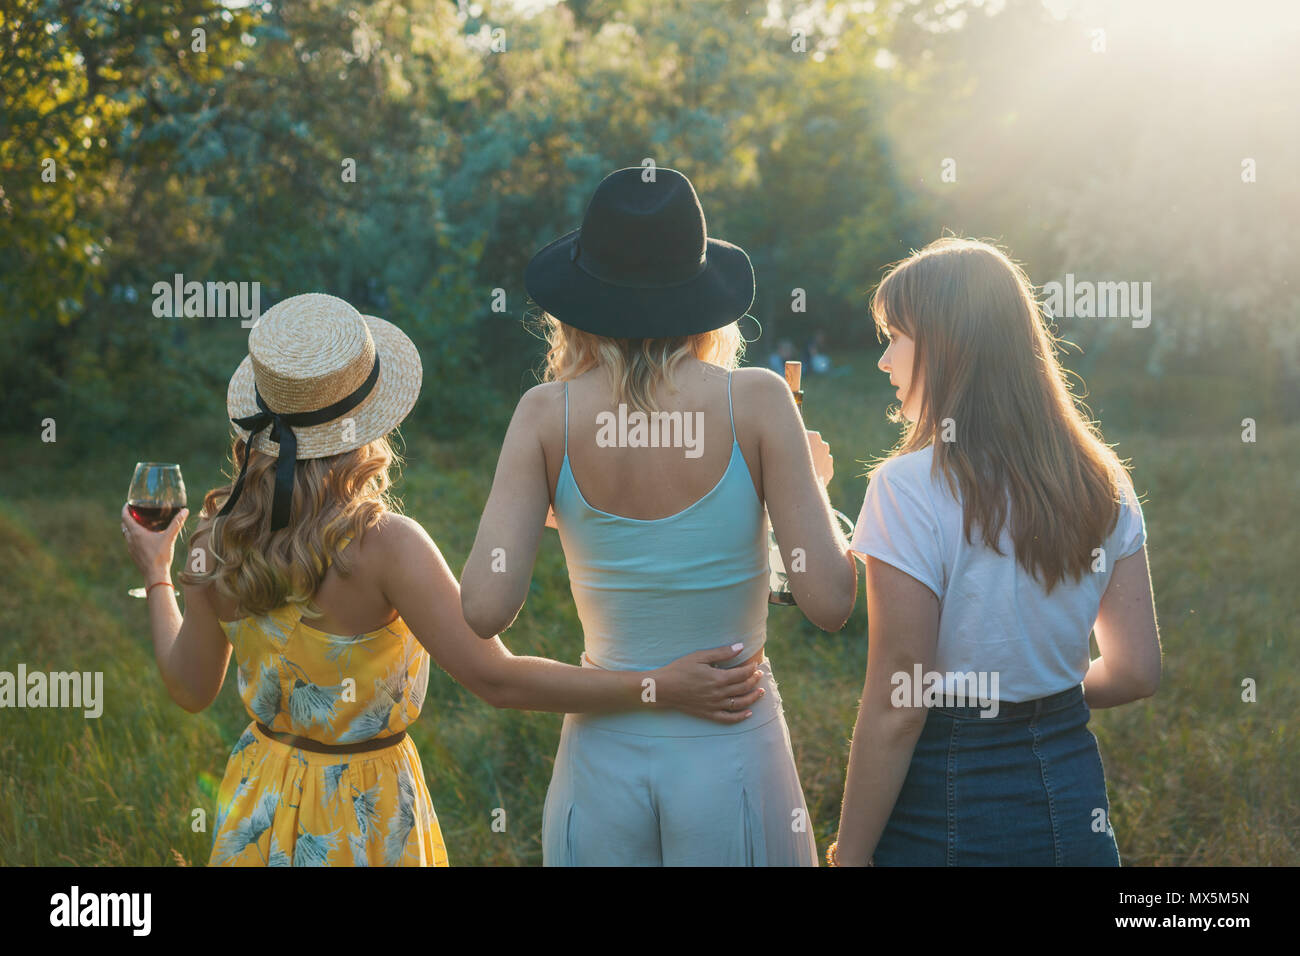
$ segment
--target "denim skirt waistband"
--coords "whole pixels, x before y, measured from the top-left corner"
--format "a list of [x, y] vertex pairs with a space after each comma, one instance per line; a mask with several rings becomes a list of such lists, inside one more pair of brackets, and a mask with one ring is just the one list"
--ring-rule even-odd
[[[997, 701], [995, 712], [992, 704], [987, 708], [980, 706], [936, 706], [930, 709], [948, 716], [960, 719], [1027, 719], [1064, 710], [1078, 705], [1084, 698], [1081, 684], [1057, 693], [1033, 700], [1017, 702]], [[988, 716], [991, 712], [996, 714], [992, 717]]]

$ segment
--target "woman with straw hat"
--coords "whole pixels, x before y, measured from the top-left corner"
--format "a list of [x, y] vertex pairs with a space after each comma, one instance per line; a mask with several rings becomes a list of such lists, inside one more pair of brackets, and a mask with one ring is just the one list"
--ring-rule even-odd
[[[549, 865], [817, 865], [816, 848], [771, 665], [764, 656], [768, 587], [766, 503], [799, 608], [826, 631], [842, 628], [854, 605], [857, 572], [823, 490], [833, 465], [824, 441], [806, 433], [784, 380], [763, 368], [735, 369], [743, 344], [736, 324], [754, 301], [754, 272], [744, 250], [709, 236], [692, 183], [677, 170], [633, 167], [606, 176], [588, 204], [582, 227], [548, 244], [532, 259], [525, 276], [528, 293], [543, 310], [549, 346], [546, 381], [522, 397], [505, 440], [494, 484], [461, 584], [466, 621], [482, 636], [494, 635], [514, 620], [527, 594], [539, 537], [552, 504], [585, 640], [584, 666], [606, 674], [645, 669], [726, 640], [744, 646], [737, 659], [760, 666], [762, 695], [746, 721], [721, 726], [691, 714], [665, 711], [649, 702], [631, 713], [567, 714], [544, 811], [544, 862]], [[513, 557], [506, 573], [493, 572], [492, 553], [500, 547]], [[744, 701], [732, 700], [722, 714], [744, 709]]]
[[391, 511], [389, 468], [395, 457], [387, 438], [415, 405], [423, 373], [417, 350], [399, 329], [332, 296], [306, 293], [270, 308], [249, 334], [249, 354], [231, 379], [227, 401], [237, 432], [233, 452], [238, 478], [208, 493], [183, 574], [187, 610], [182, 618], [169, 580], [173, 546], [186, 512], [160, 533], [146, 531], [122, 514], [130, 554], [149, 581], [151, 628], [158, 665], [172, 699], [192, 714], [209, 706], [221, 689], [232, 648], [237, 658], [239, 691], [251, 720], [234, 747], [220, 789], [210, 863], [223, 865], [448, 865], [448, 856], [415, 746], [405, 731], [422, 710], [431, 657], [470, 690], [497, 706], [558, 711], [597, 711], [635, 706], [645, 679], [666, 689], [665, 705], [705, 713], [733, 694], [748, 702], [757, 674], [720, 672], [707, 664], [732, 656], [730, 651], [702, 654], [639, 674], [601, 674], [543, 659], [512, 657], [499, 640], [481, 641], [463, 621], [457, 582], [434, 543], [418, 524]]

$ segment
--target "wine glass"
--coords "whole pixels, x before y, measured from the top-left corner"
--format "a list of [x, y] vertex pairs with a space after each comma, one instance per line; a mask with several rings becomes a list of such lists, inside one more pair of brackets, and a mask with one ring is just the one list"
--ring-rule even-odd
[[[135, 467], [133, 478], [129, 487], [127, 503], [129, 513], [134, 520], [149, 531], [158, 532], [167, 528], [177, 513], [186, 506], [186, 492], [179, 465], [173, 463], [139, 462]], [[146, 598], [147, 590], [143, 586], [128, 590], [131, 597]]]

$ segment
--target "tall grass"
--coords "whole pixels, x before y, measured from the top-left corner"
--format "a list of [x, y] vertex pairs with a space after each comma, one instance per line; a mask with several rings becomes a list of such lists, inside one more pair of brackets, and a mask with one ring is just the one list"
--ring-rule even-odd
[[[1125, 864], [1296, 865], [1300, 756], [1296, 738], [1300, 698], [1297, 579], [1300, 534], [1293, 519], [1300, 431], [1247, 383], [1231, 377], [1172, 377], [1153, 383], [1101, 371], [1089, 385], [1108, 440], [1134, 461], [1137, 489], [1144, 494], [1150, 557], [1165, 657], [1164, 683], [1155, 699], [1094, 714], [1121, 853]], [[248, 721], [230, 677], [217, 702], [201, 715], [188, 715], [169, 701], [153, 662], [144, 603], [125, 596], [136, 577], [116, 528], [120, 506], [135, 460], [179, 460], [189, 483], [192, 509], [217, 478], [227, 444], [219, 409], [201, 427], [81, 461], [74, 440], [44, 444], [34, 435], [0, 440], [6, 465], [0, 485], [0, 669], [104, 671], [106, 702], [100, 719], [58, 709], [6, 710], [0, 744], [0, 864], [204, 864], [211, 836], [197, 829], [200, 810], [211, 827], [215, 786], [236, 737]], [[560, 729], [561, 715], [494, 710], [435, 668], [422, 717], [412, 730], [454, 865], [539, 865], [541, 813]], [[854, 615], [838, 635], [819, 632], [794, 609], [771, 609], [768, 644], [819, 846], [823, 849], [836, 831], [847, 753], [866, 661], [865, 603], [861, 595]], [[424, 524], [458, 572], [472, 542], [506, 422], [494, 422], [471, 441], [431, 444], [413, 419], [405, 429], [407, 463], [399, 486], [407, 512]], [[841, 376], [807, 379], [806, 419], [829, 440], [837, 460], [832, 503], [855, 518], [865, 487], [865, 460], [888, 451], [897, 433], [883, 418], [892, 395], [871, 354], [843, 356]], [[583, 644], [557, 537], [546, 534], [527, 604], [504, 640], [514, 651], [576, 662]], [[1257, 444], [1241, 443], [1239, 420], [1249, 414], [1260, 423]], [[1242, 702], [1242, 681], [1256, 682], [1258, 702]], [[508, 815], [504, 834], [491, 829], [497, 807]], [[71, 418], [58, 422], [62, 435], [77, 428]]]

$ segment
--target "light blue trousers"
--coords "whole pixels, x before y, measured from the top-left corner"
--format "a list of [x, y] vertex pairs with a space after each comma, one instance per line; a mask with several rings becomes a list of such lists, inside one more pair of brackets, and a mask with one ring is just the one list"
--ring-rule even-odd
[[817, 866], [816, 847], [775, 680], [766, 659], [760, 667], [766, 695], [750, 708], [754, 715], [737, 725], [726, 725], [671, 711], [645, 710], [601, 715], [567, 714], [543, 811], [543, 863], [549, 866]]

